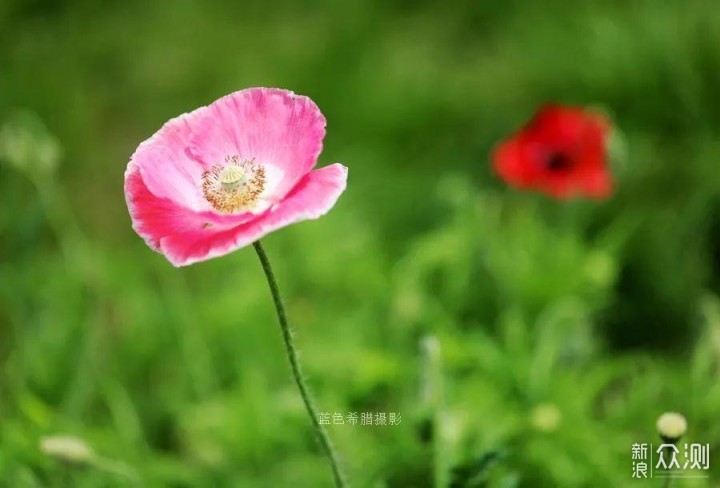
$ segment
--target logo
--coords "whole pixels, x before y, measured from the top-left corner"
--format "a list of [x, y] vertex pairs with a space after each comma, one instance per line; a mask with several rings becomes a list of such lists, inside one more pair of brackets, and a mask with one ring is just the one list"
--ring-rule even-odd
[[710, 444], [684, 443], [681, 448], [671, 443], [664, 443], [655, 448], [654, 444], [642, 443], [633, 443], [631, 449], [633, 463], [632, 468], [632, 478], [709, 478], [708, 472], [710, 465]]

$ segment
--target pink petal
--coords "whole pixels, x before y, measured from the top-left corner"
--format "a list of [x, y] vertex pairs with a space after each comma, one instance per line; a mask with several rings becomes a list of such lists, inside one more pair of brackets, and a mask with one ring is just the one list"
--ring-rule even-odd
[[130, 164], [125, 175], [125, 194], [134, 229], [146, 242], [151, 248], [159, 252], [161, 239], [166, 235], [176, 232], [186, 232], [201, 226], [193, 212], [178, 205], [170, 199], [159, 197], [153, 194], [143, 180], [138, 165]]
[[224, 255], [250, 244], [276, 229], [304, 220], [318, 218], [331, 209], [346, 186], [347, 168], [338, 163], [311, 172], [305, 175], [285, 199], [266, 212], [245, 223], [231, 227], [220, 225], [205, 226], [205, 220], [201, 214], [179, 206], [170, 200], [159, 198], [152, 194], [144, 183], [139, 171], [130, 168], [126, 177], [126, 191], [134, 228], [152, 248], [164, 254], [173, 265], [182, 266]]
[[187, 151], [192, 135], [193, 126], [197, 124], [205, 107], [188, 114], [184, 114], [165, 123], [162, 128], [149, 139], [140, 144], [131, 158], [130, 165], [137, 165], [142, 173], [142, 179], [150, 192], [160, 198], [168, 199], [186, 207], [197, 210], [209, 210], [210, 206], [203, 197], [200, 184], [202, 174], [205, 169], [203, 164], [190, 156]]
[[197, 212], [179, 205], [170, 199], [158, 197], [151, 192], [143, 180], [141, 172], [138, 166], [131, 163], [128, 167], [125, 177], [125, 193], [134, 229], [146, 242], [153, 249], [161, 253], [160, 244], [162, 238], [171, 234], [199, 231], [209, 228], [216, 230], [231, 228], [257, 217], [250, 213], [226, 215], [220, 215], [213, 212]]
[[155, 134], [139, 146], [131, 158], [131, 163], [139, 166], [145, 184], [151, 193], [196, 211], [213, 211], [201, 192], [201, 175], [207, 168], [224, 161], [227, 156], [238, 156], [265, 165], [268, 179], [264, 200], [275, 203], [281, 200], [316, 163], [325, 133], [325, 118], [312, 100], [285, 90], [265, 88], [251, 88], [228, 95], [208, 105], [170, 120]]
[[281, 200], [315, 165], [322, 148], [326, 121], [319, 109], [311, 99], [286, 90], [266, 88], [251, 88], [230, 94], [213, 103], [200, 113], [192, 128], [192, 135], [187, 153], [206, 166], [222, 161], [226, 156], [238, 155], [242, 160], [252, 160], [267, 167], [269, 189], [264, 197], [275, 203]]

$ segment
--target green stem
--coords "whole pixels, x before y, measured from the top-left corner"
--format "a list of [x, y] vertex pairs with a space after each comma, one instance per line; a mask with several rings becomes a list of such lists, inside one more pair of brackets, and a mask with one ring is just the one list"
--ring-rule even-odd
[[[671, 486], [671, 479], [669, 476], [664, 479], [663, 488], [670, 488]], [[672, 451], [670, 448], [666, 447], [664, 450], [667, 457], [671, 459]], [[674, 440], [673, 445], [675, 442]]]
[[421, 362], [422, 402], [427, 409], [432, 424], [432, 440], [434, 488], [441, 488], [449, 485], [448, 475], [449, 471], [449, 466], [443, 419], [443, 396], [444, 392], [440, 343], [436, 336], [425, 336], [420, 343], [421, 351]]
[[347, 486], [336, 455], [325, 430], [319, 421], [311, 396], [303, 378], [297, 352], [281, 298], [278, 286], [269, 261], [260, 241], [258, 239], [253, 245], [256, 251], [266, 276], [277, 314], [287, 355], [295, 382], [299, 390], [307, 411], [312, 421], [313, 427], [320, 443], [323, 451], [329, 462], [336, 486], [342, 488]]

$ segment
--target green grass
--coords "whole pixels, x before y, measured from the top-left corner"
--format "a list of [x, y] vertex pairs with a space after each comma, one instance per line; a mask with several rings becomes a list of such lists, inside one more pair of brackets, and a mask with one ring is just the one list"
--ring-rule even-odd
[[[267, 287], [252, 248], [188, 268], [174, 269], [132, 232], [122, 189], [124, 168], [135, 147], [172, 117], [246, 86], [281, 86], [313, 97], [329, 120], [321, 165], [341, 161], [350, 168], [349, 188], [328, 216], [276, 232], [263, 240], [284, 294], [309, 382], [322, 412], [399, 412], [403, 421], [397, 426], [329, 426], [354, 487], [511, 486], [661, 486], [632, 480], [631, 443], [659, 443], [653, 423], [664, 410], [682, 411], [689, 419], [688, 441], [720, 445], [720, 275], [719, 82], [720, 11], [711, 1], [493, 2], [199, 2], [110, 2], [6, 0], [0, 7], [0, 125], [28, 130], [31, 172], [0, 143], [0, 401], [0, 486], [195, 486], [328, 487], [331, 479], [290, 376]], [[506, 189], [489, 170], [488, 155], [495, 143], [525, 121], [538, 105], [549, 100], [599, 106], [612, 114], [625, 150], [613, 163], [619, 188], [610, 201], [560, 203]], [[75, 435], [91, 446], [103, 462], [67, 463], [41, 453], [40, 439], [55, 434]], [[675, 480], [675, 487], [720, 486], [713, 449], [709, 480]], [[56, 171], [42, 168], [57, 156]]]

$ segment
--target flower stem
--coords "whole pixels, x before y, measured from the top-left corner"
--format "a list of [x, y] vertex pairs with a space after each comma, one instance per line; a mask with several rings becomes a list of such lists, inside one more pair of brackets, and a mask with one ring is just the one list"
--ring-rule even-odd
[[259, 240], [253, 243], [269, 285], [276, 311], [293, 377], [299, 390], [307, 411], [312, 421], [313, 427], [320, 443], [323, 451], [329, 462], [336, 486], [342, 488], [347, 486], [335, 452], [324, 428], [319, 422], [312, 398], [304, 381], [298, 356], [280, 294], [279, 289], [268, 258]]
[[421, 402], [427, 410], [431, 424], [433, 465], [433, 487], [438, 488], [449, 486], [448, 474], [450, 470], [445, 437], [443, 402], [444, 390], [442, 368], [442, 353], [439, 340], [434, 336], [426, 336], [420, 341], [421, 357], [421, 372], [420, 376], [422, 385]]
[[[668, 477], [666, 477], [663, 484], [663, 488], [670, 488], [671, 486], [671, 479], [668, 475]], [[667, 454], [668, 458], [672, 459], [672, 451], [670, 447], [667, 447], [664, 449], [666, 456]], [[676, 442], [674, 440], [673, 444]]]

